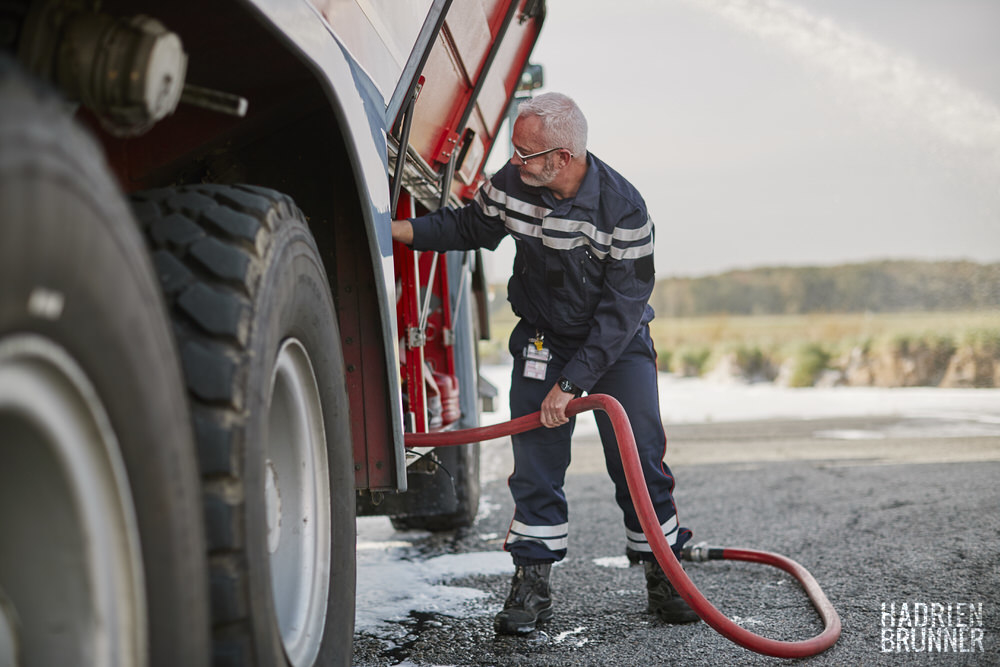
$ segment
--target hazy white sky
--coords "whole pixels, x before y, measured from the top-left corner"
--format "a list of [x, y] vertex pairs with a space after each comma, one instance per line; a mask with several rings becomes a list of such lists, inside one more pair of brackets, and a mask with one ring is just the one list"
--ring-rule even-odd
[[700, 275], [728, 269], [779, 264], [829, 264], [887, 258], [1000, 260], [1000, 0], [621, 0], [548, 0], [548, 15], [532, 60], [545, 66], [546, 89], [574, 96], [589, 119], [591, 150], [631, 180], [643, 194], [657, 227], [657, 276]]

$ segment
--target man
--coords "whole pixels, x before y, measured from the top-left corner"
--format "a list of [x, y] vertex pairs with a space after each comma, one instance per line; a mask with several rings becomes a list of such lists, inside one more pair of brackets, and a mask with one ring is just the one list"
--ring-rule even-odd
[[[654, 314], [647, 302], [654, 284], [653, 227], [640, 194], [624, 178], [586, 150], [587, 123], [577, 105], [567, 96], [548, 92], [522, 104], [512, 132], [513, 158], [479, 190], [473, 202], [460, 209], [442, 209], [423, 217], [393, 222], [393, 237], [420, 250], [464, 250], [482, 247], [494, 249], [507, 233], [515, 238], [516, 255], [507, 295], [519, 320], [508, 343], [514, 360], [510, 400], [512, 418], [540, 410], [543, 428], [512, 437], [515, 469], [508, 481], [516, 511], [505, 544], [516, 566], [510, 594], [495, 621], [496, 632], [507, 634], [529, 632], [553, 615], [549, 584], [550, 566], [566, 556], [568, 541], [568, 508], [563, 489], [574, 422], [565, 415], [567, 403], [583, 392], [611, 394], [624, 406], [633, 427], [647, 485], [663, 531], [676, 555], [692, 533], [679, 526], [672, 496], [673, 477], [662, 459], [667, 443], [660, 419], [655, 356], [648, 325]], [[650, 610], [669, 623], [693, 622], [699, 619], [668, 582], [642, 532], [628, 490], [616, 440], [607, 415], [596, 414], [608, 468], [624, 518], [627, 556], [644, 564]]]

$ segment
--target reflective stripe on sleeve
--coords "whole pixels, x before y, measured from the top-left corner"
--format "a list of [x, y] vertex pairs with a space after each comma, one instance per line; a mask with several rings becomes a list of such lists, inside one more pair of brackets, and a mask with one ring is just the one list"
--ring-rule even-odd
[[489, 210], [497, 210], [512, 211], [532, 218], [541, 219], [550, 214], [552, 210], [548, 208], [534, 205], [511, 196], [495, 187], [491, 182], [487, 181], [480, 189], [476, 196], [484, 210], [493, 215]]
[[588, 246], [595, 256], [602, 260], [609, 257], [614, 260], [633, 260], [653, 254], [652, 220], [648, 217], [641, 227], [633, 229], [616, 227], [611, 233], [601, 231], [592, 222], [565, 218], [547, 217], [553, 210], [520, 200], [495, 187], [491, 182], [486, 182], [475, 195], [475, 202], [486, 216], [502, 220], [509, 232], [517, 237], [540, 238], [544, 246], [557, 250], [568, 250], [581, 246]]

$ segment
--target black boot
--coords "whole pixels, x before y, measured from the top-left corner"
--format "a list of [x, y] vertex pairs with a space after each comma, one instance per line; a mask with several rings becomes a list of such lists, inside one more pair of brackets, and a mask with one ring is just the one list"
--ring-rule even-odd
[[504, 609], [496, 615], [494, 622], [496, 632], [500, 634], [517, 634], [532, 632], [538, 623], [549, 619], [553, 616], [549, 582], [551, 563], [517, 566], [512, 579], [511, 591], [505, 602]]
[[662, 621], [673, 624], [691, 623], [700, 620], [699, 616], [680, 596], [658, 563], [646, 561], [644, 566], [647, 585], [648, 601], [648, 611], [657, 615]]

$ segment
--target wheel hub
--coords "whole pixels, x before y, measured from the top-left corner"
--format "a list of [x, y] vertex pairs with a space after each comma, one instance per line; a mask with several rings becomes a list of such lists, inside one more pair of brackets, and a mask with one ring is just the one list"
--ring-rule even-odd
[[[0, 545], [0, 587], [9, 598], [0, 614], [0, 635], [10, 635], [14, 645], [44, 664], [146, 665], [146, 608], [141, 551], [128, 478], [116, 438], [100, 397], [81, 368], [65, 350], [39, 335], [19, 335], [0, 341], [0, 432], [5, 434], [0, 444], [0, 523], [5, 528]], [[0, 637], [0, 659], [15, 648], [4, 648]]]
[[265, 495], [267, 524], [268, 552], [273, 555], [279, 547], [281, 534], [281, 517], [282, 509], [280, 492], [277, 481], [277, 475], [273, 461], [269, 458], [265, 463]]
[[266, 457], [265, 492], [268, 520], [268, 540], [272, 589], [279, 628], [286, 655], [293, 666], [312, 665], [318, 655], [323, 636], [329, 592], [331, 559], [330, 492], [326, 437], [318, 386], [308, 354], [299, 341], [290, 338], [279, 350], [272, 382]]

